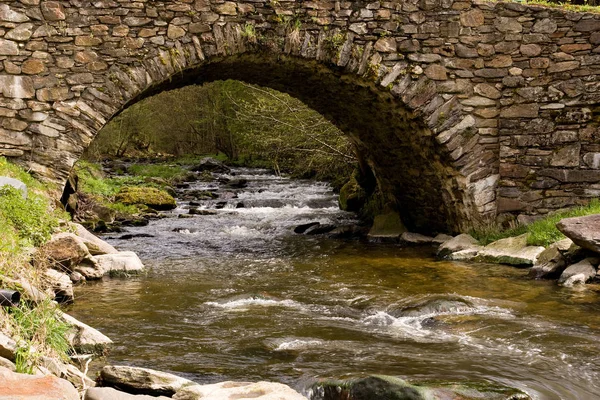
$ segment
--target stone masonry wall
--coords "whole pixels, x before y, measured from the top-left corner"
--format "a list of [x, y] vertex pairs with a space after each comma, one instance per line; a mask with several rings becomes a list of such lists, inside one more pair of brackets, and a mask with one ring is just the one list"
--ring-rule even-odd
[[[170, 82], [200, 80], [208, 68], [243, 80], [246, 72], [243, 68], [228, 70], [226, 64], [258, 57], [273, 68], [290, 64], [290, 71], [304, 71], [317, 82], [309, 91], [299, 77], [289, 73], [289, 92], [311, 103], [311, 98], [331, 96], [330, 105], [314, 100], [316, 110], [330, 113], [364, 151], [382, 183], [392, 188], [400, 206], [422, 204], [426, 211], [414, 218], [414, 226], [422, 229], [430, 218], [437, 230], [462, 230], [505, 213], [532, 215], [565, 206], [584, 203], [600, 193], [600, 136], [598, 126], [600, 51], [600, 16], [518, 4], [443, 0], [411, 0], [395, 2], [252, 0], [234, 2], [221, 0], [61, 0], [0, 0], [0, 154], [25, 165], [44, 178], [63, 183], [71, 167], [102, 126], [127, 105]], [[352, 88], [372, 93], [378, 116], [370, 116], [373, 122], [357, 128], [348, 113], [334, 110], [349, 110]], [[350, 89], [337, 96], [334, 89], [318, 86], [321, 75]], [[270, 86], [268, 73], [254, 80]], [[354, 118], [369, 121], [367, 115]]]

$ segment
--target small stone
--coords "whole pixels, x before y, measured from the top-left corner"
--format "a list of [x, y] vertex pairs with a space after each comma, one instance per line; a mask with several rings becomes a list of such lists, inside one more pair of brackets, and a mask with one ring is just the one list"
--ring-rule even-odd
[[0, 56], [4, 56], [19, 55], [19, 50], [18, 45], [16, 42], [0, 38]]
[[579, 61], [567, 61], [565, 62], [559, 62], [551, 65], [548, 69], [548, 73], [552, 73], [561, 72], [567, 71], [575, 69], [579, 67]]
[[425, 69], [425, 74], [429, 79], [436, 80], [446, 80], [447, 78], [447, 72], [446, 68], [440, 65], [436, 64], [432, 64]]
[[185, 29], [182, 28], [178, 26], [170, 24], [167, 31], [167, 37], [172, 40], [177, 39], [183, 37], [186, 33]]
[[225, 3], [215, 6], [215, 12], [225, 15], [235, 15], [237, 14], [237, 10], [236, 3], [234, 2], [225, 2]]
[[0, 91], [5, 97], [12, 98], [22, 99], [27, 98], [33, 98], [35, 94], [35, 88], [34, 90], [33, 80], [29, 77], [22, 76], [0, 75]]
[[26, 41], [30, 39], [33, 33], [33, 23], [25, 23], [20, 25], [19, 25], [5, 34], [4, 39], [19, 41]]
[[538, 116], [539, 104], [520, 104], [518, 105], [514, 105], [502, 110], [500, 116], [503, 118], [534, 118]]
[[392, 53], [397, 51], [397, 44], [395, 38], [391, 37], [385, 37], [377, 40], [375, 44], [375, 50], [382, 52], [388, 53]]
[[22, 71], [24, 74], [33, 75], [39, 74], [45, 71], [46, 70], [44, 62], [40, 60], [34, 59], [27, 59], [22, 65]]
[[475, 93], [488, 98], [491, 99], [498, 99], [502, 96], [501, 92], [494, 87], [488, 84], [480, 83], [482, 84], [477, 84], [474, 88]]
[[62, 6], [59, 2], [55, 1], [44, 1], [41, 5], [42, 14], [47, 21], [58, 21], [65, 20], [66, 16], [64, 10]]
[[535, 23], [532, 29], [533, 32], [538, 33], [544, 33], [549, 34], [554, 33], [557, 29], [557, 23], [550, 19], [547, 18], [542, 20]]
[[517, 20], [513, 18], [503, 17], [498, 17], [495, 22], [495, 26], [500, 32], [517, 33], [522, 32], [523, 28], [521, 24]]
[[474, 9], [467, 12], [461, 13], [460, 18], [461, 25], [468, 27], [475, 27], [480, 26], [484, 24], [485, 20], [483, 12], [479, 9]]
[[529, 57], [533, 57], [537, 56], [542, 53], [541, 52], [542, 50], [540, 46], [536, 44], [523, 44], [525, 45], [521, 45], [519, 49], [521, 53], [525, 56]]

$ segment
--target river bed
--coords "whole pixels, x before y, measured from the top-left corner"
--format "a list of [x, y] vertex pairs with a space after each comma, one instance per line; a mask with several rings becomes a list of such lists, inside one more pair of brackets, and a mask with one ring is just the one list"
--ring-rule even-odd
[[108, 362], [171, 371], [203, 384], [227, 380], [270, 380], [282, 382], [304, 392], [319, 378], [341, 378], [373, 374], [395, 375], [411, 381], [459, 381], [492, 382], [518, 388], [538, 399], [600, 399], [600, 288], [597, 284], [564, 289], [552, 281], [527, 280], [527, 270], [492, 264], [470, 264], [435, 260], [431, 248], [408, 248], [292, 233], [295, 226], [312, 221], [342, 225], [354, 222], [354, 215], [338, 210], [336, 196], [327, 184], [276, 177], [263, 170], [236, 169], [230, 179], [246, 179], [249, 185], [243, 189], [225, 189], [217, 183], [194, 182], [188, 190], [212, 190], [221, 195], [221, 199], [199, 201], [199, 207], [217, 214], [177, 218], [188, 213], [189, 201], [178, 201], [178, 208], [145, 227], [128, 228], [128, 234], [145, 236], [124, 240], [120, 234], [110, 234], [108, 241], [119, 249], [136, 251], [150, 271], [140, 277], [107, 279], [79, 287], [69, 313], [115, 340]]

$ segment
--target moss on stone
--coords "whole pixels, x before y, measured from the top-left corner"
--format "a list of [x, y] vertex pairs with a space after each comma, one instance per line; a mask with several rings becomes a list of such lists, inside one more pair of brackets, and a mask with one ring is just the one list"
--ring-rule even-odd
[[168, 210], [176, 207], [176, 202], [174, 198], [165, 191], [156, 188], [140, 186], [126, 186], [128, 187], [123, 187], [115, 197], [115, 200], [126, 205], [133, 205], [138, 204], [145, 205], [154, 209], [161, 210]]
[[361, 210], [364, 206], [367, 200], [367, 196], [365, 191], [359, 184], [354, 174], [341, 189], [339, 197], [340, 208], [345, 211], [357, 212]]

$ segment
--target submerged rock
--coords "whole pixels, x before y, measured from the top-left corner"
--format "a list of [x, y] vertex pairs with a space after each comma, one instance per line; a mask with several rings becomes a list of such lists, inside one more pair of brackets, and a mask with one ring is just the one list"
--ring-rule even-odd
[[600, 253], [600, 214], [586, 216], [562, 219], [556, 226], [563, 234], [569, 238], [576, 244], [585, 249], [591, 250], [596, 253]]
[[138, 394], [143, 394], [157, 396], [172, 396], [181, 389], [186, 386], [195, 385], [195, 383], [187, 379], [171, 374], [150, 369], [126, 366], [105, 366], [101, 371], [100, 377], [103, 386], [108, 386], [128, 392]]
[[325, 234], [333, 231], [336, 227], [335, 225], [329, 224], [321, 224], [310, 227], [305, 232], [306, 235], [314, 235]]
[[322, 400], [430, 400], [434, 399], [487, 400], [531, 400], [530, 396], [517, 389], [488, 384], [451, 384], [447, 385], [439, 384], [430, 386], [411, 384], [401, 379], [395, 377], [378, 375], [346, 381], [326, 381], [313, 385], [311, 398]]
[[288, 386], [280, 383], [268, 382], [258, 382], [254, 383], [248, 382], [223, 382], [215, 384], [187, 386], [177, 392], [172, 398], [176, 400], [228, 400], [247, 399], [270, 400], [306, 400], [306, 398]]
[[30, 375], [13, 372], [8, 369], [0, 367], [0, 399], [15, 400], [79, 400], [79, 394], [73, 385], [67, 381], [51, 375], [44, 376], [36, 375]]

